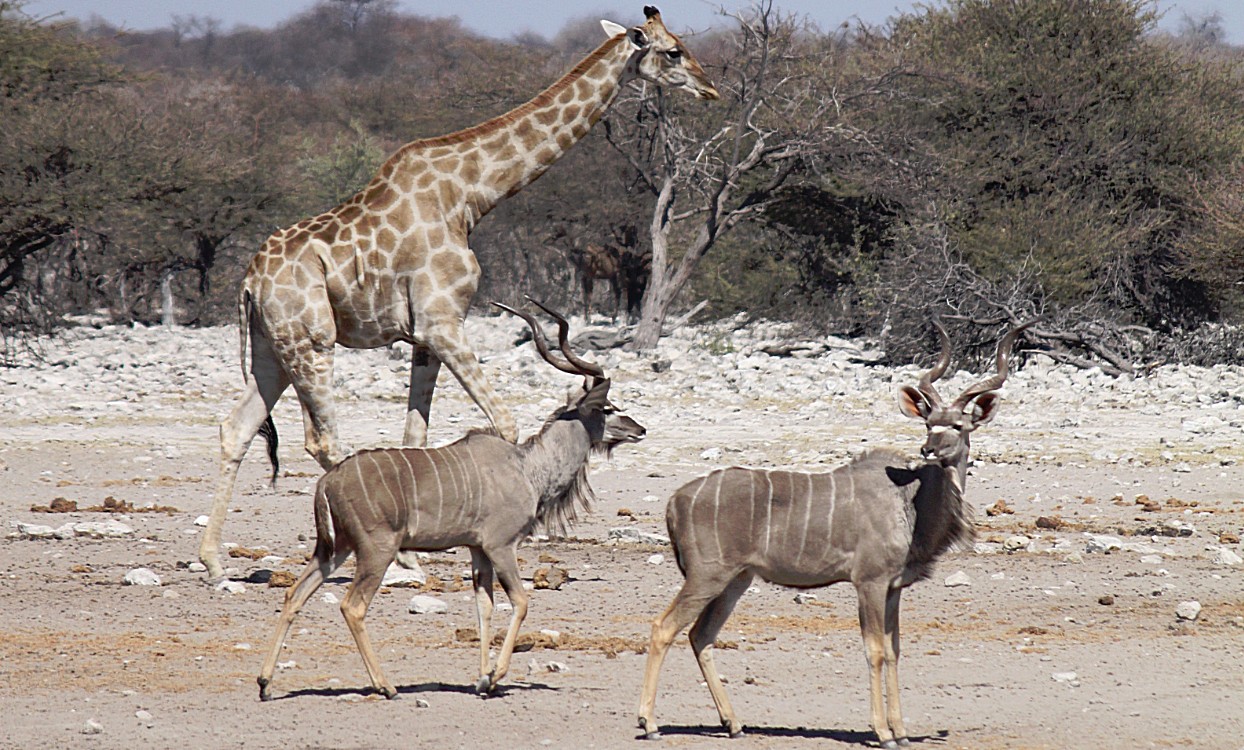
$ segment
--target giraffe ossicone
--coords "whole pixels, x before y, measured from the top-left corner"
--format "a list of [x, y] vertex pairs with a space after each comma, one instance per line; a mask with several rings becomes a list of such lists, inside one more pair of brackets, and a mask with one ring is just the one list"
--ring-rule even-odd
[[334, 347], [373, 348], [401, 341], [414, 345], [403, 443], [409, 446], [425, 445], [431, 401], [441, 364], [446, 365], [504, 439], [517, 441], [517, 424], [488, 382], [463, 332], [463, 323], [480, 279], [480, 268], [467, 242], [470, 231], [493, 207], [537, 178], [587, 133], [612, 104], [621, 85], [632, 76], [708, 99], [718, 99], [718, 91], [679, 38], [666, 29], [656, 8], [645, 6], [645, 23], [628, 29], [605, 21], [608, 39], [564, 76], [529, 101], [504, 114], [456, 133], [409, 142], [388, 159], [364, 189], [336, 207], [272, 234], [251, 261], [239, 294], [241, 357], [246, 383], [244, 395], [221, 425], [221, 466], [212, 509], [198, 554], [213, 579], [224, 574], [218, 558], [221, 529], [240, 463], [251, 442], [266, 424], [275, 476], [275, 430], [269, 414], [282, 393], [292, 384], [302, 407], [306, 449], [326, 470], [346, 456], [337, 438], [337, 412], [332, 392]]

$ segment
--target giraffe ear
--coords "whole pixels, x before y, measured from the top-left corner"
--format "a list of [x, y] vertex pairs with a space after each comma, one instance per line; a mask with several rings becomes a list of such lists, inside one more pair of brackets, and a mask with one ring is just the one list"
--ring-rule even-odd
[[622, 34], [626, 33], [626, 27], [611, 21], [602, 19], [600, 23], [608, 37], [612, 38]]

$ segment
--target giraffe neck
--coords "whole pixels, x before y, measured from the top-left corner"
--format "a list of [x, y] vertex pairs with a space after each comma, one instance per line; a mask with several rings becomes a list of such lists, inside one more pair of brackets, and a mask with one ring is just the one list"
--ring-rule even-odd
[[414, 142], [407, 147], [430, 157], [444, 153], [457, 157], [467, 211], [467, 225], [472, 226], [503, 199], [517, 192], [542, 174], [588, 133], [613, 102], [628, 72], [635, 49], [622, 34], [608, 40], [582, 60], [568, 73], [528, 102], [505, 114], [474, 127], [446, 136]]

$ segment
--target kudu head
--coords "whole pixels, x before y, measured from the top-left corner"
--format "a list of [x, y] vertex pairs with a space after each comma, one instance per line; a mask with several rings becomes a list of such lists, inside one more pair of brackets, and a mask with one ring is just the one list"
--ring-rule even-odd
[[935, 365], [922, 376], [917, 386], [901, 386], [899, 392], [900, 412], [909, 417], [922, 420], [927, 427], [927, 436], [920, 453], [930, 462], [935, 462], [947, 467], [956, 465], [967, 458], [970, 433], [993, 418], [999, 401], [998, 391], [1006, 380], [1012, 347], [1021, 332], [1030, 325], [1031, 321], [1009, 331], [998, 344], [996, 358], [996, 373], [969, 386], [950, 405], [945, 405], [933, 385], [945, 372], [950, 363], [951, 351], [949, 337], [939, 322], [933, 321], [941, 342], [941, 353]]
[[646, 429], [636, 421], [618, 410], [608, 399], [611, 382], [600, 365], [580, 359], [570, 348], [568, 341], [569, 324], [562, 315], [538, 301], [527, 298], [555, 319], [558, 326], [559, 347], [565, 359], [558, 359], [550, 350], [538, 322], [529, 314], [494, 301], [495, 306], [523, 318], [531, 330], [537, 350], [545, 361], [557, 369], [567, 373], [583, 376], [583, 386], [571, 393], [566, 406], [556, 412], [549, 421], [576, 420], [581, 422], [587, 430], [594, 450], [609, 452], [618, 444], [639, 442], [646, 435]]

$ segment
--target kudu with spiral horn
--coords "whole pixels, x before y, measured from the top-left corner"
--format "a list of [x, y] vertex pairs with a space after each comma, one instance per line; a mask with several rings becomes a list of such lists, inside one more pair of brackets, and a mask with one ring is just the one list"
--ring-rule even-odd
[[943, 404], [933, 385], [950, 363], [950, 343], [940, 324], [941, 358], [914, 386], [902, 386], [899, 396], [901, 413], [924, 421], [928, 429], [921, 462], [911, 463], [905, 456], [890, 450], [873, 450], [830, 472], [814, 473], [733, 467], [716, 470], [677, 489], [667, 505], [667, 529], [685, 582], [671, 604], [653, 623], [639, 708], [639, 725], [648, 738], [659, 735], [654, 710], [659, 671], [672, 640], [689, 624], [691, 645], [722, 722], [732, 736], [742, 731], [713, 662], [713, 643], [736, 604], [756, 576], [785, 587], [812, 588], [850, 580], [856, 589], [870, 680], [871, 723], [883, 748], [909, 744], [900, 706], [898, 677], [900, 593], [905, 587], [930, 575], [935, 560], [954, 544], [970, 540], [974, 531], [963, 498], [970, 433], [993, 417], [1014, 341], [1026, 324], [1009, 332], [997, 346], [997, 373], [969, 387], [947, 406]]
[[[558, 320], [562, 360], [552, 354], [534, 317], [498, 304], [530, 325], [540, 357], [559, 370], [584, 377], [584, 388], [548, 418], [539, 433], [516, 446], [490, 432], [474, 432], [447, 446], [429, 449], [404, 448], [360, 451], [328, 471], [317, 485], [314, 503], [317, 537], [314, 556], [287, 594], [259, 681], [261, 699], [267, 700], [273, 671], [295, 615], [326, 578], [352, 554], [356, 555], [355, 575], [340, 605], [375, 689], [390, 699], [398, 693], [381, 669], [364, 626], [364, 617], [388, 567], [400, 550], [431, 551], [463, 546], [470, 551], [480, 644], [479, 693], [491, 691], [507, 673], [518, 632], [527, 612], [528, 598], [520, 580], [516, 548], [539, 524], [559, 527], [574, 519], [576, 503], [588, 507], [593, 496], [587, 477], [589, 454], [643, 439], [645, 428], [616, 410], [608, 400], [610, 381], [600, 366], [583, 361], [570, 351], [564, 317], [540, 305]], [[494, 668], [489, 659], [494, 572], [512, 604], [513, 614]]]

